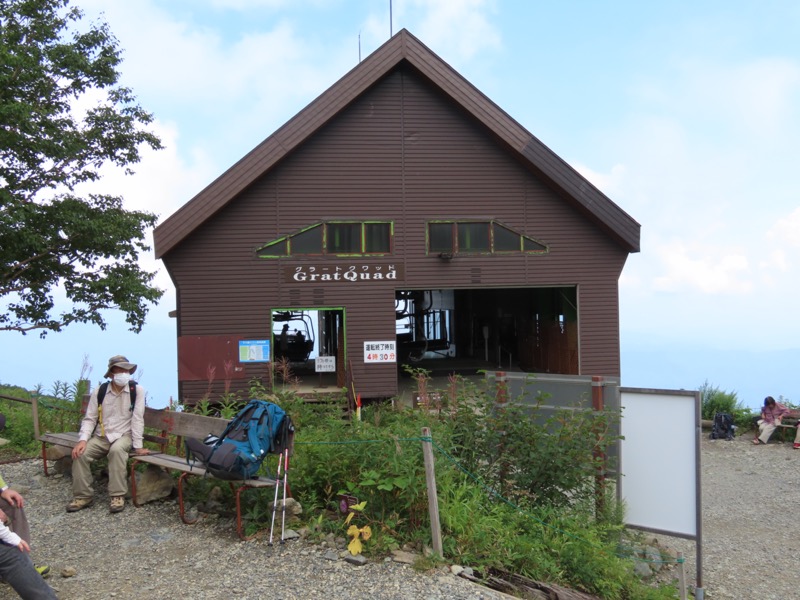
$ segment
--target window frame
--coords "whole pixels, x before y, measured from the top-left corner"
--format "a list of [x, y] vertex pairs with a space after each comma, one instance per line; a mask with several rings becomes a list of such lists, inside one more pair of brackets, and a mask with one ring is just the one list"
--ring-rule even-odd
[[[549, 247], [538, 240], [522, 233], [495, 219], [434, 219], [426, 222], [426, 250], [428, 255], [446, 256], [483, 256], [521, 254], [532, 255], [549, 254]], [[485, 225], [488, 229], [488, 249], [462, 248], [461, 225], [475, 225], [477, 224]], [[451, 247], [446, 249], [441, 244], [433, 245], [434, 234], [431, 227], [439, 228], [445, 225], [450, 225], [451, 229], [450, 235]], [[517, 236], [519, 241], [517, 249], [502, 248], [498, 249], [496, 228]], [[503, 246], [509, 246], [507, 238]], [[447, 237], [437, 233], [437, 237]], [[525, 248], [533, 244], [534, 248]]]
[[[284, 258], [314, 256], [335, 256], [339, 257], [370, 256], [383, 256], [392, 254], [394, 250], [394, 222], [379, 220], [353, 220], [338, 219], [317, 222], [301, 229], [292, 234], [282, 236], [257, 248], [256, 252], [260, 258]], [[344, 226], [349, 225], [353, 226], [358, 225], [358, 243], [359, 251], [338, 251], [330, 249], [334, 233], [332, 229], [339, 225]], [[293, 250], [293, 238], [307, 234], [320, 227], [321, 242], [319, 251], [297, 252]], [[382, 234], [385, 240], [373, 239], [368, 244], [371, 235], [368, 231], [376, 226], [386, 226]], [[380, 246], [385, 242], [385, 249], [368, 250], [368, 247], [373, 246], [376, 241]], [[270, 250], [283, 247], [283, 251], [275, 252]]]

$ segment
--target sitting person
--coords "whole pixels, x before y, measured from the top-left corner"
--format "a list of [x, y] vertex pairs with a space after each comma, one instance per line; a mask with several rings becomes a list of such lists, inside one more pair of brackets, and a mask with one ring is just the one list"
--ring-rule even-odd
[[[16, 534], [29, 546], [31, 542], [30, 529], [24, 509], [24, 498], [15, 490], [11, 489], [0, 474], [0, 522]], [[39, 565], [34, 568], [45, 578], [50, 570], [49, 566], [45, 565]]]
[[775, 401], [773, 397], [769, 396], [764, 399], [764, 404], [761, 410], [761, 418], [757, 421], [759, 433], [752, 442], [756, 445], [766, 444], [774, 431], [780, 424], [782, 418], [790, 413], [790, 410], [785, 406]]
[[[129, 362], [125, 356], [115, 355], [109, 361], [105, 377], [111, 380], [108, 385], [98, 386], [93, 390], [80, 428], [79, 441], [72, 451], [73, 499], [66, 508], [67, 513], [77, 512], [93, 505], [94, 497], [91, 462], [104, 456], [108, 457], [110, 513], [118, 513], [124, 509], [128, 483], [127, 462], [131, 448], [137, 456], [150, 453], [143, 445], [145, 399], [146, 393], [144, 388], [131, 380], [131, 375], [136, 371], [137, 365]], [[104, 396], [101, 403], [98, 397], [102, 387]]]
[[31, 550], [29, 544], [18, 535], [10, 530], [5, 524], [0, 524], [0, 577], [12, 587], [19, 596], [25, 600], [56, 600], [56, 596], [53, 590], [44, 580], [42, 576], [37, 570], [27, 553]]

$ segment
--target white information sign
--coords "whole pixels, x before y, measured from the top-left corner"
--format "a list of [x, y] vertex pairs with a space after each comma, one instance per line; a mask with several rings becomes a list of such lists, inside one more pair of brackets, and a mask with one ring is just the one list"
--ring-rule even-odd
[[[620, 488], [626, 511], [625, 517], [628, 524], [646, 529], [670, 532], [686, 537], [699, 536], [700, 495], [699, 476], [699, 403], [694, 392], [684, 392], [622, 388], [621, 399], [623, 407], [621, 427], [623, 438], [621, 442], [622, 451]], [[658, 423], [659, 436], [653, 436], [652, 423]]]
[[396, 363], [397, 359], [396, 350], [396, 341], [378, 341], [364, 342], [364, 363]]
[[315, 372], [336, 372], [336, 356], [318, 356], [315, 360]]

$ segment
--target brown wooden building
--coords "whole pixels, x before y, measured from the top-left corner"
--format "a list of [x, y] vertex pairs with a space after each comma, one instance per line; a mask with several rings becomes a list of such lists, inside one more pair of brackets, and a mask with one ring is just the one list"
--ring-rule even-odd
[[431, 366], [437, 371], [504, 367], [535, 372], [620, 376], [618, 280], [629, 253], [639, 251], [640, 225], [407, 31], [402, 30], [154, 230], [156, 256], [163, 260], [177, 290], [178, 359], [181, 400], [193, 404], [211, 385], [218, 393], [227, 380], [233, 391], [246, 388], [248, 378], [265, 375], [268, 363], [284, 357], [302, 382], [343, 386], [345, 368], [364, 399], [395, 396], [403, 364]]

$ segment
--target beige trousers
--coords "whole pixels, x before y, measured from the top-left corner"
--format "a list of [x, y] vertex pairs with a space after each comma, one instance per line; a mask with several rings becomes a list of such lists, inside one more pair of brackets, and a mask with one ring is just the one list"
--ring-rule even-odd
[[762, 443], [766, 444], [770, 437], [777, 427], [774, 423], [769, 423], [762, 419], [758, 420], [759, 433], [758, 438]]
[[94, 494], [92, 482], [91, 463], [107, 455], [109, 476], [108, 492], [111, 497], [118, 496], [124, 496], [128, 490], [128, 482], [127, 463], [132, 445], [130, 435], [124, 435], [112, 444], [105, 438], [95, 436], [91, 437], [82, 456], [73, 461], [72, 469], [73, 487], [73, 498], [91, 498]]

